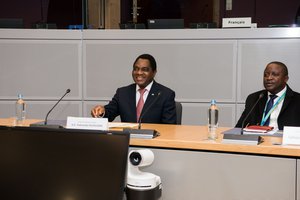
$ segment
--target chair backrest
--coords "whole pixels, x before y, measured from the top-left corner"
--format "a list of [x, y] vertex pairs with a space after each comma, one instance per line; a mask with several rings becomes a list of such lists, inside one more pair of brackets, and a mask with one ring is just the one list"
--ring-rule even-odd
[[182, 119], [182, 104], [179, 102], [175, 102], [176, 104], [176, 113], [177, 117], [176, 122], [177, 125], [181, 125]]

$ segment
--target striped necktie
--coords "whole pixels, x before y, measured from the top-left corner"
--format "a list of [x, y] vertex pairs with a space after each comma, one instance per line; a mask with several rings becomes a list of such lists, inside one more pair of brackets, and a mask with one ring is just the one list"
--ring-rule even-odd
[[[274, 99], [278, 96], [276, 95], [273, 94], [269, 95], [270, 97], [269, 101], [268, 101], [267, 105], [264, 115], [265, 117], [272, 108], [274, 103]], [[270, 118], [271, 114], [265, 122], [264, 125], [267, 126], [268, 126], [270, 122]]]

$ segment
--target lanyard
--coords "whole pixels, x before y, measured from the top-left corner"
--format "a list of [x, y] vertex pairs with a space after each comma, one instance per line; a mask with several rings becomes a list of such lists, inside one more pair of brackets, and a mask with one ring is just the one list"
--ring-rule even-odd
[[277, 102], [273, 105], [269, 112], [265, 115], [265, 110], [266, 112], [267, 103], [264, 110], [264, 111], [262, 120], [260, 125], [262, 126], [264, 125], [266, 121], [269, 117], [273, 111], [284, 98], [286, 94], [286, 90], [280, 97]]

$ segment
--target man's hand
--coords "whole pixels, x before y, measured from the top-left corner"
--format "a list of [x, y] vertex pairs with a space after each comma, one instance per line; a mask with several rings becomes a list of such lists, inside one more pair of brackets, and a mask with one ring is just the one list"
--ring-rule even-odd
[[91, 111], [91, 115], [94, 117], [103, 117], [105, 113], [105, 109], [104, 106], [100, 105], [98, 105], [94, 107]]

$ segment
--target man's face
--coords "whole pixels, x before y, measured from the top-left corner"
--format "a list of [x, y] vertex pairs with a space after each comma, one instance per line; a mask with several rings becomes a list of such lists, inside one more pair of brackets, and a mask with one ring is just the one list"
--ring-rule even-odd
[[265, 68], [263, 81], [265, 89], [272, 93], [273, 94], [275, 94], [279, 92], [285, 87], [288, 80], [288, 76], [286, 75], [285, 74], [281, 66], [273, 63], [271, 64], [270, 64]]
[[137, 60], [133, 67], [132, 74], [133, 79], [135, 83], [139, 85], [140, 88], [144, 88], [154, 79], [156, 72], [155, 70], [154, 72], [150, 66], [150, 64], [149, 60], [140, 58], [140, 59]]

